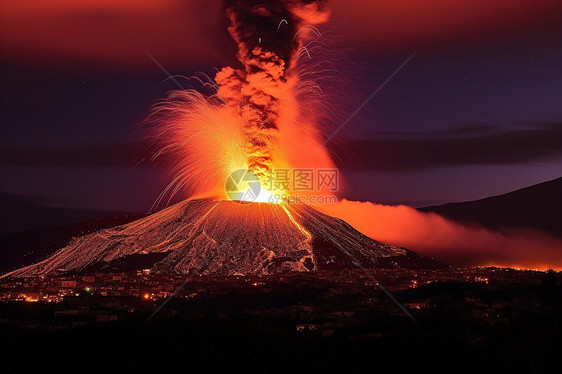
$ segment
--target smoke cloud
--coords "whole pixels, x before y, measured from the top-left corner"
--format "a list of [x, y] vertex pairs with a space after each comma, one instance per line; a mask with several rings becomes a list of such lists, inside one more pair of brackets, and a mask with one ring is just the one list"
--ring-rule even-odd
[[303, 26], [311, 27], [326, 20], [328, 16], [325, 6], [325, 1], [305, 1], [277, 0], [264, 2], [259, 0], [227, 0], [224, 5], [229, 22], [228, 31], [238, 46], [237, 58], [242, 63], [243, 69], [235, 69], [231, 67], [225, 67], [216, 75], [215, 80], [219, 86], [218, 96], [224, 98], [227, 104], [237, 109], [243, 121], [244, 147], [249, 168], [264, 182], [272, 168], [272, 154], [278, 135], [280, 124], [280, 101], [287, 91], [287, 83], [309, 29]]
[[459, 266], [489, 265], [544, 269], [562, 269], [562, 241], [540, 232], [529, 230], [520, 230], [509, 233], [492, 232], [476, 226], [466, 226], [450, 221], [435, 213], [423, 213], [406, 206], [390, 206], [364, 202], [343, 200], [337, 204], [319, 206], [318, 208], [329, 214], [342, 219], [371, 238], [413, 250], [421, 254], [439, 259], [449, 264]]

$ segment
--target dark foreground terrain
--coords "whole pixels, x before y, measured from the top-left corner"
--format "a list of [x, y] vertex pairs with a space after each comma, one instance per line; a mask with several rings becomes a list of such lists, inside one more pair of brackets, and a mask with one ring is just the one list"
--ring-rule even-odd
[[[562, 345], [562, 293], [560, 273], [488, 268], [472, 269], [341, 271], [266, 277], [191, 278], [179, 289], [185, 278], [152, 274], [147, 271], [124, 273], [102, 273], [21, 280], [3, 280], [0, 313], [1, 371], [7, 373], [30, 372], [88, 373], [111, 372], [278, 372], [461, 372], [521, 372], [530, 373], [557, 372]], [[376, 286], [379, 280], [400, 302], [413, 317], [413, 321]], [[177, 295], [162, 304], [175, 289]]]

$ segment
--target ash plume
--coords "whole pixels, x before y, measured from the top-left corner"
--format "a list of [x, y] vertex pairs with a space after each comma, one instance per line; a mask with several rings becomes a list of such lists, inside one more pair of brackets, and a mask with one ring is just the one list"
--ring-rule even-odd
[[215, 80], [219, 86], [218, 94], [231, 108], [236, 108], [243, 122], [244, 149], [248, 166], [263, 182], [267, 181], [272, 164], [272, 152], [279, 129], [279, 101], [286, 91], [286, 85], [309, 29], [327, 19], [326, 0], [313, 1], [275, 0], [271, 1], [255, 0], [225, 0], [224, 5], [229, 24], [228, 31], [238, 46], [237, 57], [243, 68], [237, 69], [227, 66], [217, 73]]

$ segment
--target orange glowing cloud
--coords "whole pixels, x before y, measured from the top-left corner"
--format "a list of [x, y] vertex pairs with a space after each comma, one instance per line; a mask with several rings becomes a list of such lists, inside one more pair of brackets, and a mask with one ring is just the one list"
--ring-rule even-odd
[[[233, 48], [224, 31], [225, 18], [221, 0], [123, 0], [119, 1], [101, 0], [72, 1], [68, 0], [23, 0], [2, 3], [0, 15], [0, 49], [4, 58], [41, 64], [49, 61], [54, 62], [77, 60], [99, 65], [113, 65], [131, 67], [154, 68], [152, 62], [143, 54], [148, 51], [167, 67], [188, 66], [204, 63], [221, 66]], [[403, 45], [431, 42], [437, 40], [485, 35], [487, 39], [499, 30], [508, 31], [534, 29], [553, 22], [562, 9], [560, 0], [522, 0], [500, 1], [476, 0], [330, 0], [329, 5], [332, 21], [335, 25], [343, 25], [342, 31], [352, 44], [364, 48], [398, 48]], [[326, 13], [304, 8], [298, 10], [304, 18], [311, 18], [317, 24], [325, 19]]]
[[222, 27], [220, 23], [221, 1], [189, 0], [122, 0], [118, 1], [102, 0], [73, 1], [69, 0], [24, 0], [13, 2], [3, 2], [0, 14], [0, 50], [7, 59], [43, 65], [77, 61], [90, 65], [135, 68], [155, 68], [144, 52], [149, 52], [168, 68], [184, 65], [192, 66], [199, 63], [217, 63], [221, 61], [223, 47], [217, 43], [217, 35], [221, 35]]
[[544, 269], [562, 269], [562, 241], [540, 232], [529, 230], [520, 230], [509, 233], [492, 232], [479, 227], [462, 225], [448, 220], [434, 213], [423, 213], [406, 206], [389, 206], [365, 202], [343, 200], [337, 204], [319, 206], [318, 208], [329, 214], [342, 219], [371, 238], [416, 251], [421, 254], [439, 259], [452, 265], [489, 265]]
[[557, 0], [515, 0], [505, 1], [471, 0], [357, 0], [351, 1], [337, 0], [330, 3], [333, 21], [344, 26], [346, 35], [353, 44], [369, 49], [390, 49], [413, 45], [420, 46], [448, 40], [460, 41], [464, 39], [483, 38], [487, 40], [492, 37], [508, 35], [514, 32], [535, 29], [559, 22], [558, 14], [562, 11], [562, 3]]

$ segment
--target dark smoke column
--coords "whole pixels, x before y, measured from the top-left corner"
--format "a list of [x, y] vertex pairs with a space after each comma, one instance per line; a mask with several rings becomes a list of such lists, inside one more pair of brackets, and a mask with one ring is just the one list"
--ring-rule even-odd
[[237, 108], [244, 123], [243, 133], [245, 138], [244, 145], [248, 166], [263, 182], [267, 182], [272, 163], [271, 150], [279, 131], [279, 117], [278, 113], [280, 97], [287, 92], [286, 87], [287, 80], [307, 32], [302, 26], [315, 24], [325, 21], [328, 15], [325, 9], [325, 1], [302, 1], [280, 0], [267, 1], [251, 0], [225, 0], [225, 11], [230, 23], [228, 31], [239, 47], [237, 57], [243, 65], [243, 69], [224, 68], [216, 75], [215, 79], [219, 86], [218, 94], [230, 105]]

